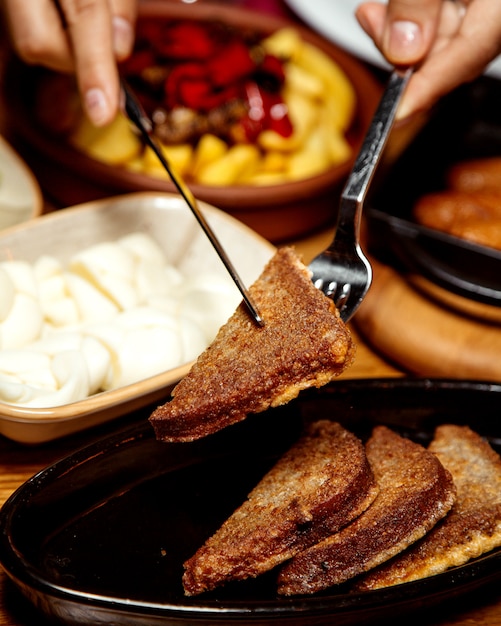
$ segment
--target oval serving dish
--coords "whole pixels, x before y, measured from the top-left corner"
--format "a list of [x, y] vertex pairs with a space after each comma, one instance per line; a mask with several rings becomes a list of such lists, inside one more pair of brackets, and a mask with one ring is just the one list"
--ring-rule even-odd
[[182, 564], [235, 508], [274, 461], [297, 437], [304, 419], [332, 417], [365, 439], [376, 424], [384, 424], [426, 445], [440, 423], [467, 424], [489, 440], [498, 453], [501, 449], [499, 414], [501, 410], [501, 386], [487, 383], [438, 380], [376, 379], [338, 382], [305, 395], [283, 407], [248, 418], [245, 422], [193, 443], [167, 444], [156, 441], [151, 426], [145, 422], [89, 445], [36, 475], [11, 496], [0, 513], [0, 561], [10, 578], [36, 607], [47, 615], [66, 624], [111, 623], [118, 625], [224, 625], [243, 624], [261, 626], [274, 622], [297, 626], [399, 624], [411, 614], [423, 624], [467, 600], [469, 595], [500, 580], [501, 548], [441, 574], [406, 584], [364, 593], [351, 591], [344, 584], [317, 595], [288, 598], [276, 597], [274, 572], [197, 597], [185, 598], [181, 582]]

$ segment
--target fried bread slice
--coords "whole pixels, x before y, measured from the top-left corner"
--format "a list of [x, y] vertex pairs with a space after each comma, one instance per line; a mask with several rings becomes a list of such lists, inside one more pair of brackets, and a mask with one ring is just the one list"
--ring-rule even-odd
[[457, 490], [457, 499], [449, 514], [421, 540], [405, 552], [362, 578], [357, 584], [357, 589], [366, 590], [379, 588], [407, 582], [441, 573], [454, 566], [458, 566], [501, 545], [501, 458], [485, 440], [466, 426], [444, 425], [437, 428], [434, 439], [429, 447], [452, 474]]
[[361, 441], [337, 423], [327, 420], [320, 420], [309, 425], [302, 437], [285, 453], [252, 491], [247, 499], [185, 564], [183, 583], [186, 595], [194, 595], [210, 590], [231, 580], [240, 580], [264, 573], [304, 549], [341, 528], [365, 510], [376, 497], [377, 487]]
[[302, 389], [324, 385], [336, 377], [352, 362], [354, 355], [354, 344], [332, 301], [313, 285], [310, 273], [292, 248], [286, 247], [278, 250], [249, 291], [264, 319], [264, 327], [258, 327], [249, 316], [245, 306], [241, 305], [220, 330], [213, 343], [200, 356], [188, 374], [175, 388], [170, 401], [156, 409], [150, 417], [157, 439], [167, 441], [190, 441], [206, 436], [243, 419], [250, 413], [257, 413], [288, 402], [297, 396]]
[[372, 505], [359, 517], [342, 530], [299, 554], [283, 566], [278, 578], [278, 590], [280, 594], [289, 595], [315, 593], [336, 584], [341, 583], [386, 561], [425, 535], [452, 507], [455, 497], [455, 490], [450, 473], [444, 468], [435, 455], [420, 445], [402, 437], [384, 426], [376, 426], [366, 446], [366, 451], [379, 488], [379, 493]]

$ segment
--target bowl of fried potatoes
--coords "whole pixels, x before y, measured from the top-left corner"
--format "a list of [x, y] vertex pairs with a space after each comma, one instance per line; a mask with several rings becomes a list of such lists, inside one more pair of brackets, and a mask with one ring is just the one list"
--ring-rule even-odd
[[[153, 131], [168, 161], [187, 182], [195, 196], [229, 213], [274, 243], [290, 240], [334, 221], [339, 190], [352, 164], [380, 95], [380, 85], [363, 65], [316, 34], [288, 20], [226, 5], [159, 3], [152, 0], [140, 3], [134, 52], [121, 66], [122, 75], [134, 90], [153, 123]], [[12, 116], [20, 122], [16, 129], [30, 149], [31, 163], [49, 194], [61, 207], [118, 193], [147, 190], [174, 191], [173, 185], [156, 157], [121, 112], [109, 126], [99, 129], [92, 126], [83, 113], [72, 77], [23, 66], [24, 77], [8, 90]]]

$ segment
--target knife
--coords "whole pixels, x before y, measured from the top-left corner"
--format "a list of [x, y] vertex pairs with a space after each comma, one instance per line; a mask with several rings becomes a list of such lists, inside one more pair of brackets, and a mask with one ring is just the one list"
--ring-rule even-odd
[[121, 82], [124, 99], [123, 107], [127, 116], [139, 131], [147, 144], [154, 152], [167, 172], [174, 185], [187, 204], [210, 241], [241, 294], [250, 314], [257, 325], [264, 326], [264, 321], [249, 293], [214, 232], [203, 215], [193, 194], [185, 182], [175, 171], [169, 163], [152, 133], [153, 125], [139, 101], [127, 83], [123, 79]]

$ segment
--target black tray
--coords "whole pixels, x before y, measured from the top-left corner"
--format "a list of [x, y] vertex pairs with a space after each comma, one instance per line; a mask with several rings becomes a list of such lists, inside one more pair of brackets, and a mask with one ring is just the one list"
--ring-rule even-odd
[[417, 199], [424, 194], [445, 189], [447, 169], [453, 164], [468, 159], [501, 155], [501, 81], [493, 78], [483, 77], [458, 89], [443, 100], [431, 114], [429, 120], [395, 162], [383, 169], [376, 181], [376, 188], [368, 202], [365, 213], [369, 226], [369, 248], [377, 256], [401, 269], [420, 274], [436, 284], [458, 295], [486, 304], [501, 306], [501, 252], [429, 229], [417, 226], [412, 218], [412, 209]]
[[438, 576], [382, 590], [362, 593], [351, 592], [348, 585], [334, 587], [321, 594], [288, 599], [276, 596], [274, 571], [253, 581], [241, 582], [202, 596], [186, 599], [181, 586], [182, 564], [235, 508], [280, 453], [298, 436], [304, 420], [322, 417], [338, 420], [365, 439], [374, 425], [381, 422], [426, 445], [438, 423], [469, 424], [501, 450], [501, 385], [476, 382], [383, 379], [334, 383], [320, 391], [307, 392], [296, 402], [260, 415], [193, 444], [165, 444], [155, 441], [150, 424], [142, 423], [82, 449], [31, 478], [6, 503], [0, 513], [0, 561], [8, 575], [34, 605], [46, 615], [67, 624], [166, 625], [292, 624], [305, 626], [391, 623], [390, 618], [434, 607], [459, 600], [500, 579], [501, 548]]

